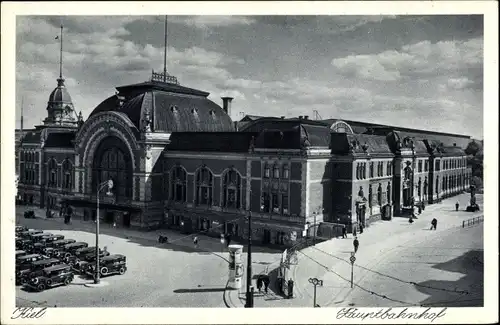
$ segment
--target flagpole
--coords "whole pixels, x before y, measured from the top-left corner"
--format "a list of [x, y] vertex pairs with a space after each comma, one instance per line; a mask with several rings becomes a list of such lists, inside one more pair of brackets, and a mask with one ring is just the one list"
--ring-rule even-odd
[[62, 61], [63, 43], [63, 25], [61, 24], [60, 30], [61, 28], [60, 37], [60, 74], [59, 79], [62, 79]]
[[167, 15], [165, 15], [164, 38], [165, 38], [164, 43], [164, 78], [164, 82], [166, 82], [167, 74], [167, 68], [166, 64], [167, 58]]

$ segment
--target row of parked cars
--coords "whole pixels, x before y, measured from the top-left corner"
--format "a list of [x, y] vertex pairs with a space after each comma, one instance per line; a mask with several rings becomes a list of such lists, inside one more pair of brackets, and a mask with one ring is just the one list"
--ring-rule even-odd
[[[85, 242], [78, 242], [73, 239], [66, 239], [63, 235], [47, 233], [36, 229], [29, 229], [23, 226], [16, 226], [16, 258], [16, 285], [22, 285], [37, 291], [42, 291], [49, 288], [61, 285], [69, 285], [73, 280], [76, 273], [92, 278], [96, 276], [96, 246], [91, 247]], [[111, 255], [108, 251], [99, 249], [99, 267], [100, 276], [106, 276], [114, 274], [124, 274], [127, 269], [125, 256], [120, 254]]]

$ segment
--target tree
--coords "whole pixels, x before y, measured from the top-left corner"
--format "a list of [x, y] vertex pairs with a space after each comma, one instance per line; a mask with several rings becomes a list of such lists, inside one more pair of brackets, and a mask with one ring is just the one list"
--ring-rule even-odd
[[464, 150], [467, 155], [467, 165], [472, 169], [473, 182], [478, 188], [482, 188], [483, 170], [483, 158], [484, 158], [482, 142], [478, 142], [474, 140], [467, 145], [466, 150]]

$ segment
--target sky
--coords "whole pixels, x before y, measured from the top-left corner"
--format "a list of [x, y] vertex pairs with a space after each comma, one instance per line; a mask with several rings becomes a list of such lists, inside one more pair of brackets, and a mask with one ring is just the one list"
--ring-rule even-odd
[[[167, 71], [177, 77], [181, 85], [209, 92], [211, 100], [222, 106], [221, 95], [234, 97], [231, 114], [232, 120], [240, 120], [245, 114], [290, 117], [304, 115], [345, 119], [469, 135], [475, 138], [483, 139], [483, 17], [479, 15], [383, 16], [168, 16]], [[46, 108], [49, 94], [56, 86], [59, 73], [59, 40], [55, 39], [63, 24], [63, 75], [77, 111], [86, 118], [99, 103], [115, 93], [115, 87], [150, 80], [152, 70], [163, 71], [164, 35], [164, 16], [18, 16], [16, 22], [16, 127], [20, 126], [20, 110], [24, 107], [24, 128], [40, 124], [47, 114]]]

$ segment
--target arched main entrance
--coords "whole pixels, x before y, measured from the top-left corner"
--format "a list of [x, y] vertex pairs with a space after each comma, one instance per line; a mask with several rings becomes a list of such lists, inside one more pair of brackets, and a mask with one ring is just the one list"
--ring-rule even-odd
[[116, 202], [125, 202], [132, 199], [133, 183], [133, 170], [132, 161], [129, 150], [122, 140], [114, 136], [110, 136], [102, 140], [95, 152], [92, 164], [92, 194], [97, 194], [97, 185], [111, 178], [114, 183], [113, 192]]

